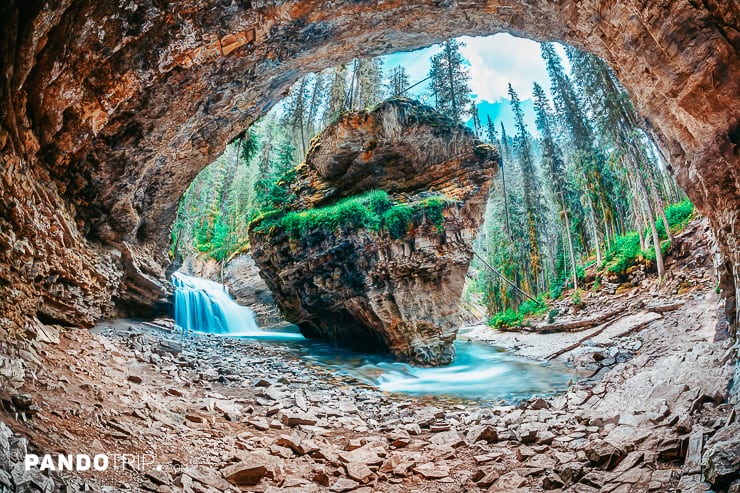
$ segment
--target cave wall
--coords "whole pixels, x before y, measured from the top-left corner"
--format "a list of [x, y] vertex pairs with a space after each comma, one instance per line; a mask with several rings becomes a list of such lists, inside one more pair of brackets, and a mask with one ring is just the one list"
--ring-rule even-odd
[[3, 176], [0, 189], [0, 327], [13, 334], [38, 320], [83, 325], [117, 313], [140, 314], [150, 311], [163, 294], [169, 228], [179, 197], [198, 172], [222, 151], [226, 143], [278, 101], [299, 76], [360, 57], [422, 47], [459, 34], [480, 35], [505, 31], [535, 39], [564, 41], [602, 56], [616, 71], [651, 128], [682, 187], [714, 227], [723, 258], [721, 286], [733, 321], [739, 284], [738, 216], [740, 209], [740, 104], [738, 3], [714, 1], [463, 0], [374, 1], [186, 0], [171, 3], [160, 0], [7, 0], [0, 9], [0, 164]]

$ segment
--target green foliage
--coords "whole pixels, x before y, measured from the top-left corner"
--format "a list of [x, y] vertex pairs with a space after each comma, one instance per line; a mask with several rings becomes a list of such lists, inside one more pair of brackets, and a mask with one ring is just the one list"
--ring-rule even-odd
[[393, 206], [384, 213], [382, 217], [382, 221], [388, 234], [390, 234], [392, 238], [397, 239], [405, 236], [408, 232], [409, 227], [412, 222], [414, 213], [413, 208], [406, 204], [398, 204]]
[[[692, 220], [695, 215], [695, 209], [693, 204], [690, 200], [686, 199], [682, 201], [665, 207], [665, 214], [672, 232], [678, 232], [684, 229], [688, 223]], [[661, 238], [667, 238], [662, 220], [656, 225], [661, 236]]]
[[571, 301], [574, 306], [579, 307], [583, 305], [583, 302], [581, 297], [582, 291], [583, 290], [577, 289], [572, 293], [571, 297]]
[[520, 327], [528, 317], [541, 315], [549, 311], [549, 307], [544, 301], [541, 295], [536, 302], [528, 299], [521, 304], [517, 310], [510, 308], [501, 311], [493, 315], [488, 321], [489, 326], [500, 329]]
[[524, 315], [510, 308], [497, 313], [488, 320], [488, 325], [492, 327], [500, 329], [520, 327], [524, 320]]
[[606, 257], [605, 270], [610, 273], [615, 274], [622, 274], [630, 267], [635, 264], [636, 260], [641, 254], [640, 241], [638, 233], [634, 231], [623, 235], [617, 236], [611, 249], [607, 252]]
[[368, 229], [377, 232], [384, 230], [394, 238], [400, 238], [404, 236], [413, 222], [425, 215], [434, 224], [440, 232], [443, 228], [444, 208], [454, 202], [442, 196], [427, 197], [411, 204], [394, 203], [385, 191], [375, 190], [356, 196], [345, 198], [331, 205], [300, 211], [293, 211], [283, 215], [278, 212], [258, 218], [255, 222], [257, 231], [268, 231], [272, 229], [283, 230], [292, 238], [298, 238], [314, 230], [332, 232], [339, 228]]
[[442, 232], [444, 219], [443, 210], [452, 202], [444, 196], [431, 196], [423, 199], [414, 205], [414, 212], [418, 214], [424, 214], [436, 227], [439, 232]]
[[[654, 248], [648, 248], [646, 252], [641, 249], [639, 235], [635, 230], [622, 235], [617, 236], [611, 249], [606, 252], [604, 270], [612, 274], [623, 274], [631, 267], [642, 260], [656, 261]], [[694, 216], [694, 206], [689, 200], [666, 206], [665, 212], [671, 229], [674, 233], [682, 230]], [[662, 221], [656, 220], [656, 227], [661, 238], [667, 238]], [[661, 240], [661, 252], [665, 256], [670, 248], [670, 242]], [[646, 229], [644, 233], [648, 238], [651, 232]]]

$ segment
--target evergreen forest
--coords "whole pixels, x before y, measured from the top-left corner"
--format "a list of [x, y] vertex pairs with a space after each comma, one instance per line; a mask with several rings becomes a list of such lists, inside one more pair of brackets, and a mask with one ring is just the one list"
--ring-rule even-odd
[[[536, 128], [528, 126], [519, 94], [509, 85], [508, 98], [514, 118], [513, 127], [480, 115], [469, 85], [469, 62], [462, 56], [459, 40], [446, 41], [431, 60], [427, 79], [413, 81], [404, 66], [384, 67], [381, 58], [363, 59], [303, 77], [293, 86], [285, 100], [237, 138], [217, 161], [204, 169], [182, 197], [172, 229], [171, 255], [176, 261], [191, 255], [206, 255], [224, 263], [249, 250], [248, 229], [251, 222], [285, 202], [291, 171], [302, 162], [313, 138], [345, 112], [371, 108], [387, 98], [405, 96], [410, 88], [424, 84], [425, 101], [441, 113], [471, 128], [480, 140], [496, 145], [503, 159], [490, 194], [485, 220], [479, 233], [464, 295], [465, 302], [484, 306], [489, 324], [501, 328], [520, 325], [527, 315], [547, 312], [547, 301], [568, 295], [576, 302], [585, 288], [597, 289], [601, 280], [624, 276], [638, 263], [664, 277], [664, 261], [673, 237], [689, 222], [695, 210], [673, 178], [653, 138], [612, 70], [600, 58], [568, 46], [565, 61], [551, 43], [539, 45], [549, 79], [549, 89], [535, 83], [532, 89]], [[358, 205], [368, 200], [358, 197]]]

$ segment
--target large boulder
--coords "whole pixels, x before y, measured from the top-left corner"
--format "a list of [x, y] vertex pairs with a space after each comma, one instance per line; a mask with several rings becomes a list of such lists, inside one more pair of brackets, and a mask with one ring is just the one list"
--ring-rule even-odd
[[704, 474], [707, 480], [717, 489], [722, 489], [727, 488], [733, 480], [740, 479], [740, 423], [737, 422], [724, 427], [717, 432], [707, 441], [703, 457]]
[[398, 358], [422, 365], [448, 364], [455, 357], [453, 344], [458, 326], [458, 305], [473, 250], [472, 244], [481, 223], [490, 185], [500, 160], [496, 149], [478, 141], [470, 130], [447, 119], [430, 108], [403, 98], [384, 103], [372, 111], [347, 114], [316, 138], [304, 164], [293, 170], [285, 184], [290, 200], [285, 207], [256, 220], [250, 227], [251, 253], [285, 318], [299, 326], [306, 337], [327, 339], [362, 350], [389, 350]]

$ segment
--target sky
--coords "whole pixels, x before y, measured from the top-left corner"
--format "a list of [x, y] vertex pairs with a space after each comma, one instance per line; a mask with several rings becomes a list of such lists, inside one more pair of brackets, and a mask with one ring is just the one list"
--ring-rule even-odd
[[[480, 107], [483, 120], [489, 113], [494, 120], [501, 120], [508, 129], [513, 127], [513, 119], [508, 103], [508, 86], [510, 82], [523, 103], [523, 107], [530, 132], [535, 133], [534, 122], [534, 115], [531, 102], [533, 82], [537, 82], [548, 91], [550, 86], [545, 64], [540, 55], [539, 43], [525, 38], [519, 38], [503, 32], [492, 36], [478, 37], [464, 37], [457, 39], [466, 45], [460, 49], [463, 56], [470, 62], [469, 73], [471, 77], [469, 83], [476, 102]], [[409, 74], [412, 84], [427, 77], [430, 66], [430, 58], [442, 49], [438, 45], [413, 52], [403, 52], [383, 57], [383, 67], [386, 74], [396, 65], [403, 65]], [[424, 100], [427, 82], [409, 91], [410, 96]], [[570, 68], [562, 45], [556, 45], [556, 50], [561, 54], [566, 71]]]

